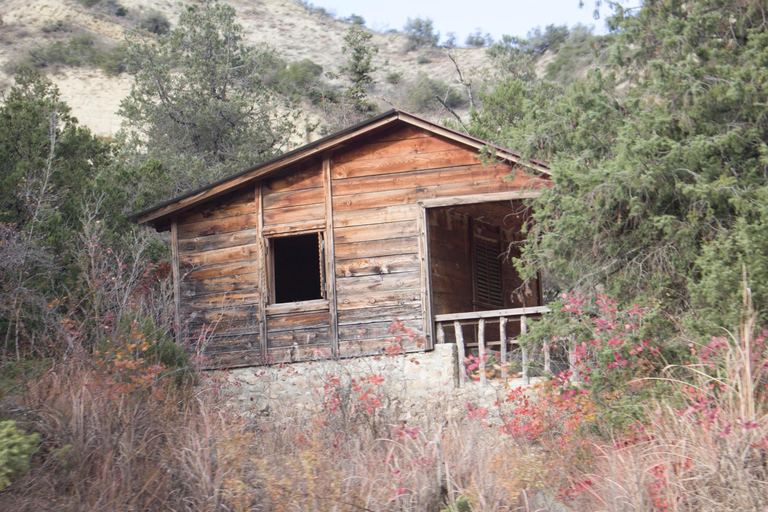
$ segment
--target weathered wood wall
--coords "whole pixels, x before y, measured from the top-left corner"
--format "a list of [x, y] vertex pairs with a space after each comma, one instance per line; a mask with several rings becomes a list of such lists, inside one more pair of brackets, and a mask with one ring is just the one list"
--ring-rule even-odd
[[[196, 348], [199, 340], [205, 340], [205, 353], [219, 364], [235, 364], [256, 363], [260, 362], [260, 342], [258, 304], [260, 299], [258, 283], [259, 277], [258, 247], [259, 243], [254, 188], [249, 187], [205, 204], [178, 218], [177, 223], [181, 305], [181, 322], [192, 346]], [[215, 336], [208, 336], [204, 330], [215, 329]]]
[[[456, 196], [503, 192], [521, 188], [528, 180], [521, 174], [510, 182], [505, 178], [515, 172], [507, 163], [484, 167], [477, 159], [476, 152], [457, 143], [414, 127], [399, 127], [334, 153], [331, 162], [340, 354], [376, 353], [394, 337], [388, 331], [395, 318], [402, 319], [407, 327], [424, 335], [422, 292], [424, 285], [421, 274], [419, 240], [419, 201]], [[406, 337], [407, 350], [419, 349]]]
[[[293, 234], [298, 232], [321, 231], [325, 229], [325, 199], [323, 183], [322, 160], [315, 159], [284, 170], [278, 175], [263, 181], [261, 188], [263, 211], [263, 235], [268, 238]], [[327, 356], [331, 355], [330, 314], [328, 301], [320, 300], [294, 304], [269, 304], [272, 300], [265, 297], [267, 352], [268, 361], [296, 361], [310, 359], [320, 354]], [[271, 283], [271, 277], [267, 276], [267, 288]]]
[[[417, 127], [400, 125], [393, 129], [353, 141], [350, 145], [283, 170], [268, 178], [177, 216], [177, 227], [182, 319], [193, 330], [215, 325], [215, 335], [209, 340], [208, 353], [218, 365], [247, 365], [267, 361], [296, 361], [322, 356], [349, 356], [380, 353], [394, 340], [390, 328], [396, 318], [403, 320], [406, 328], [422, 335], [429, 309], [423, 300], [426, 287], [426, 244], [420, 241], [422, 200], [513, 191], [529, 185], [529, 177], [505, 162], [483, 167], [476, 157], [475, 150]], [[313, 232], [324, 232], [328, 259], [328, 292], [325, 299], [285, 304], [271, 303], [268, 248], [273, 237]], [[458, 251], [469, 256], [467, 213], [458, 213], [429, 219], [434, 236], [441, 238], [429, 263], [438, 270], [431, 275], [437, 312], [472, 311], [472, 272], [447, 256]], [[403, 338], [407, 350], [424, 350], [407, 336]]]

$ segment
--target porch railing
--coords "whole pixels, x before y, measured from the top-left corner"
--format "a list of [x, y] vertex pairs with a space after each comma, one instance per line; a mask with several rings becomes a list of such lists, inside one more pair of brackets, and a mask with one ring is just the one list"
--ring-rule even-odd
[[[477, 337], [479, 374], [481, 386], [487, 385], [486, 361], [486, 323], [498, 323], [501, 367], [501, 376], [503, 381], [507, 380], [508, 345], [516, 340], [507, 336], [507, 324], [511, 321], [520, 323], [520, 334], [527, 333], [528, 320], [550, 311], [546, 306], [532, 307], [435, 315], [437, 343], [446, 343], [446, 327], [453, 327], [457, 346], [459, 362], [459, 382], [463, 385], [467, 377], [466, 366], [465, 362], [467, 349], [464, 339], [463, 325], [477, 325]], [[522, 360], [522, 376], [524, 384], [528, 384], [530, 380], [529, 371], [529, 355], [526, 347], [520, 347]], [[544, 350], [544, 371], [551, 372], [551, 360], [549, 356], [549, 347], [545, 343]]]

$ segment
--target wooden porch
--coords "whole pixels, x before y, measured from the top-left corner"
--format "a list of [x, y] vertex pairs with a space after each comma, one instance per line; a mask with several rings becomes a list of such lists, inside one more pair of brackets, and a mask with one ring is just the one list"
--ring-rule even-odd
[[[545, 306], [528, 307], [444, 314], [435, 315], [435, 322], [437, 343], [446, 343], [446, 330], [451, 330], [457, 345], [459, 364], [459, 381], [462, 386], [468, 380], [466, 359], [469, 352], [477, 351], [479, 381], [482, 386], [486, 386], [488, 380], [485, 356], [493, 352], [498, 353], [501, 380], [506, 383], [510, 377], [508, 369], [510, 355], [514, 349], [520, 351], [523, 384], [530, 384], [530, 355], [527, 348], [518, 344], [516, 334], [527, 334], [529, 324], [551, 310]], [[543, 370], [552, 373], [552, 362], [549, 346], [545, 343], [543, 353]], [[473, 329], [472, 336], [465, 336], [465, 329], [468, 326]]]

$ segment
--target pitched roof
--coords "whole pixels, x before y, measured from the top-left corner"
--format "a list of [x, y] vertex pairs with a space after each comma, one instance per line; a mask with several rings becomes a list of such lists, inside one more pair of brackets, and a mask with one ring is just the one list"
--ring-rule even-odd
[[522, 164], [544, 174], [551, 174], [546, 163], [535, 160], [524, 162], [520, 154], [454, 130], [445, 127], [398, 109], [393, 109], [362, 122], [278, 156], [241, 172], [229, 176], [206, 186], [179, 196], [128, 217], [131, 221], [141, 224], [147, 223], [157, 227], [164, 224], [173, 216], [226, 193], [249, 182], [266, 177], [290, 165], [335, 148], [353, 139], [370, 133], [399, 121], [421, 128], [436, 134], [478, 149], [487, 146], [495, 148], [497, 157], [514, 163]]

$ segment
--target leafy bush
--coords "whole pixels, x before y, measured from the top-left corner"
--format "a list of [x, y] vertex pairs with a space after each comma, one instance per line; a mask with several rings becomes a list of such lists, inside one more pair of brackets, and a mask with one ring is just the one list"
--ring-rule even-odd
[[73, 30], [69, 23], [63, 20], [59, 20], [51, 21], [49, 20], [44, 23], [41, 29], [44, 33], [67, 32]]
[[408, 39], [409, 43], [407, 47], [409, 51], [425, 46], [432, 46], [436, 45], [439, 39], [439, 33], [434, 32], [432, 19], [426, 18], [417, 18], [412, 19], [408, 18], [403, 30]]
[[[527, 36], [527, 44], [528, 48], [532, 53], [539, 54], [549, 50], [557, 50], [567, 39], [571, 35], [569, 30], [566, 25], [558, 26], [550, 24], [542, 31], [539, 26], [529, 32]], [[577, 27], [587, 28], [578, 24]]]
[[356, 14], [352, 14], [344, 21], [347, 21], [353, 24], [358, 25], [365, 26], [365, 19], [361, 16]]
[[477, 28], [475, 32], [469, 34], [465, 42], [466, 46], [481, 47], [490, 45], [493, 41], [492, 36], [488, 33], [483, 34], [480, 28]]
[[164, 14], [159, 11], [151, 9], [141, 15], [139, 19], [138, 26], [143, 29], [151, 33], [160, 35], [165, 34], [170, 30], [170, 23]]
[[546, 66], [546, 78], [567, 85], [578, 79], [579, 75], [578, 71], [586, 68], [600, 57], [601, 50], [610, 41], [610, 37], [594, 36], [591, 28], [580, 25], [576, 25], [562, 40], [557, 38], [547, 43], [548, 47], [556, 50], [555, 59]]
[[40, 436], [37, 434], [28, 434], [24, 431], [16, 428], [14, 421], [2, 421], [0, 424], [0, 491], [9, 485], [13, 478], [19, 475], [28, 469], [30, 457], [35, 451], [39, 443]]
[[110, 74], [119, 74], [125, 70], [125, 48], [122, 44], [105, 48], [97, 42], [96, 37], [89, 33], [81, 33], [72, 36], [67, 42], [55, 41], [33, 47], [20, 60], [10, 63], [8, 67], [10, 72], [15, 72], [25, 66], [43, 68], [61, 65], [73, 67], [97, 67]]
[[394, 71], [389, 73], [388, 73], [385, 79], [387, 83], [394, 85], [401, 83], [403, 78], [403, 72], [399, 71]]
[[418, 55], [416, 60], [418, 64], [425, 64], [430, 62], [430, 59], [426, 56], [422, 54], [420, 55]]
[[430, 78], [426, 73], [420, 72], [416, 82], [410, 92], [407, 102], [408, 108], [413, 111], [422, 111], [434, 108], [440, 108], [440, 103], [435, 97], [440, 97], [449, 107], [454, 108], [461, 107], [466, 101], [462, 94], [439, 80]]
[[303, 59], [283, 66], [270, 78], [269, 83], [284, 95], [289, 96], [293, 96], [297, 99], [308, 94], [310, 90], [317, 82], [321, 76], [323, 71], [323, 67], [308, 59]]

